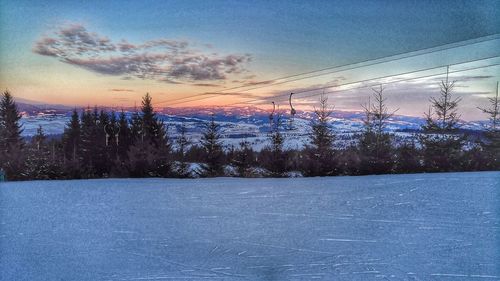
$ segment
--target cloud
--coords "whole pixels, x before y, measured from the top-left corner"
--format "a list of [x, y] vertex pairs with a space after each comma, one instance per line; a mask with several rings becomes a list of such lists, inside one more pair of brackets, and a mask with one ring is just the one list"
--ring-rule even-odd
[[265, 98], [262, 95], [254, 94], [246, 92], [206, 92], [200, 95], [201, 96], [232, 96], [240, 98], [251, 99], [257, 99], [259, 100]]
[[78, 24], [68, 24], [61, 27], [49, 36], [45, 36], [36, 41], [33, 47], [33, 52], [37, 54], [56, 58], [65, 63], [83, 68], [96, 73], [115, 76], [120, 76], [124, 79], [130, 79], [134, 78], [155, 80], [167, 83], [177, 84], [186, 83], [195, 83], [199, 81], [223, 81], [233, 76], [248, 72], [246, 66], [251, 60], [251, 55], [247, 54], [239, 55], [240, 54], [219, 55], [215, 53], [206, 53], [192, 48], [190, 42], [181, 40], [161, 39], [148, 41], [138, 44], [134, 44], [123, 39], [116, 44], [107, 37], [87, 30], [85, 26]]
[[265, 81], [247, 81], [249, 82], [245, 83], [245, 86], [249, 86], [266, 85], [272, 84], [276, 81], [274, 80], [269, 80]]
[[196, 83], [192, 85], [195, 85], [193, 86], [204, 87], [220, 87], [220, 85], [211, 83]]
[[65, 58], [73, 56], [95, 56], [102, 52], [115, 51], [117, 47], [106, 37], [100, 36], [95, 33], [89, 33], [84, 26], [76, 24], [70, 24], [60, 28], [56, 33], [55, 31], [56, 38], [50, 37], [44, 37], [38, 40], [33, 47], [33, 51], [41, 55]]
[[134, 90], [128, 89], [112, 88], [114, 89], [109, 89], [109, 91], [116, 92], [134, 92]]

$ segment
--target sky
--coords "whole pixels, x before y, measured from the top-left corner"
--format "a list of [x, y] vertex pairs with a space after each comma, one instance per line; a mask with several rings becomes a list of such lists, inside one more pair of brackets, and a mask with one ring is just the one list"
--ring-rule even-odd
[[[297, 110], [307, 110], [317, 103], [319, 94], [325, 93], [338, 110], [360, 110], [372, 92], [371, 88], [383, 85], [388, 105], [400, 114], [420, 116], [427, 110], [429, 97], [439, 95], [439, 82], [446, 77], [446, 65], [450, 65], [450, 80], [456, 80], [455, 95], [462, 98], [461, 116], [468, 120], [485, 119], [476, 106], [485, 106], [487, 97], [493, 96], [500, 72], [500, 1], [425, 1], [216, 1], [69, 1], [14, 1], [0, 0], [0, 89], [9, 89], [16, 97], [42, 102], [75, 106], [95, 105], [125, 107], [140, 103], [141, 97], [148, 91], [157, 107], [208, 106], [257, 106], [268, 108], [273, 100], [284, 108], [288, 106], [287, 94], [297, 92], [292, 99]], [[446, 50], [431, 49], [435, 52], [375, 64], [370, 62], [342, 68], [332, 67], [398, 54], [444, 45]], [[299, 75], [324, 68], [328, 70]], [[287, 76], [295, 76], [288, 79], [278, 79]]]

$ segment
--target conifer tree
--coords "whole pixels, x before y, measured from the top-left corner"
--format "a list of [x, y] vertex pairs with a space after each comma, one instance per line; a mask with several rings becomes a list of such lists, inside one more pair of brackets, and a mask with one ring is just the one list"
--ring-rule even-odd
[[127, 152], [132, 142], [131, 139], [132, 137], [128, 121], [126, 116], [123, 110], [122, 110], [119, 115], [118, 126], [119, 129], [117, 151], [117, 157], [118, 157], [120, 161], [126, 161], [127, 159]]
[[260, 156], [260, 161], [263, 167], [268, 170], [271, 176], [276, 177], [283, 177], [288, 170], [287, 154], [284, 150], [284, 144], [285, 138], [280, 129], [283, 124], [282, 113], [278, 112], [275, 117], [273, 122], [272, 131], [269, 135], [270, 145], [261, 151]]
[[306, 176], [324, 176], [336, 174], [333, 144], [335, 137], [328, 125], [328, 120], [334, 109], [328, 106], [328, 98], [323, 94], [320, 99], [320, 104], [319, 108], [315, 108], [314, 112], [316, 118], [312, 122], [312, 131], [309, 142], [305, 149], [306, 158], [304, 162], [305, 165], [304, 170]]
[[489, 98], [488, 99], [490, 106], [486, 108], [479, 108], [482, 112], [489, 115], [489, 126], [485, 135], [485, 140], [482, 144], [487, 160], [487, 169], [500, 170], [500, 102], [498, 90], [499, 84], [497, 81], [496, 93], [495, 97]]
[[[110, 175], [109, 174], [114, 159], [110, 158], [111, 152], [115, 146], [113, 144], [106, 132], [107, 129], [111, 136], [116, 128], [112, 126], [109, 114], [102, 109], [98, 112], [98, 116], [95, 121], [95, 138], [97, 138], [93, 140], [96, 150], [96, 154], [95, 152], [93, 162], [95, 165], [96, 172], [99, 177]], [[97, 112], [97, 107], [94, 111]]]
[[158, 176], [165, 177], [169, 176], [172, 172], [171, 157], [171, 144], [167, 133], [168, 129], [162, 120], [160, 120], [154, 111], [152, 104], [152, 99], [148, 92], [143, 99], [141, 111], [142, 111], [141, 117], [145, 136], [150, 145], [156, 150], [153, 164], [155, 172]]
[[205, 153], [204, 157], [205, 163], [202, 164], [199, 172], [201, 176], [209, 177], [213, 177], [220, 176], [224, 175], [224, 158], [222, 142], [221, 143], [220, 125], [216, 123], [214, 115], [212, 115], [210, 122], [206, 123], [204, 129], [203, 134], [201, 140], [201, 144], [204, 149]]
[[46, 148], [49, 152], [48, 151], [49, 159], [49, 173], [48, 177], [51, 179], [63, 179], [68, 177], [66, 173], [67, 169], [64, 165], [65, 164], [65, 160], [63, 143], [61, 138], [47, 138], [46, 143]]
[[437, 98], [433, 97], [430, 99], [431, 105], [429, 112], [425, 114], [426, 122], [422, 127], [423, 133], [420, 137], [420, 141], [423, 147], [423, 155], [425, 167], [429, 171], [450, 171], [457, 170], [460, 165], [460, 161], [464, 138], [458, 131], [459, 127], [459, 121], [458, 106], [461, 99], [452, 97], [453, 90], [455, 85], [455, 81], [450, 83], [447, 70], [446, 79], [440, 83], [440, 96]]
[[13, 180], [22, 178], [24, 170], [24, 162], [25, 154], [23, 153], [24, 143], [21, 134], [23, 130], [19, 122], [21, 118], [21, 116], [18, 111], [17, 106], [10, 92], [6, 91], [1, 95], [0, 102], [0, 168], [4, 169], [7, 178]]
[[132, 144], [139, 142], [139, 141], [144, 142], [144, 133], [142, 121], [138, 111], [136, 109], [133, 113], [130, 121], [130, 125], [131, 143]]
[[159, 119], [154, 111], [152, 103], [152, 97], [147, 93], [143, 98], [142, 102], [141, 113], [135, 113], [132, 118], [131, 135], [135, 137], [134, 142], [130, 148], [128, 155], [131, 173], [137, 176], [143, 175], [160, 176], [165, 177], [170, 175], [172, 171], [170, 158], [171, 150], [171, 145], [167, 133], [167, 129], [164, 123]]
[[75, 107], [72, 113], [71, 118], [64, 131], [62, 139], [63, 153], [63, 164], [65, 171], [69, 178], [80, 178], [81, 176], [80, 170], [81, 142], [81, 129], [80, 118]]
[[375, 101], [372, 105], [369, 101], [367, 105], [363, 106], [365, 111], [364, 130], [359, 140], [358, 149], [360, 154], [361, 164], [360, 171], [364, 174], [378, 174], [391, 172], [394, 165], [394, 157], [393, 152], [392, 137], [389, 133], [385, 132], [385, 128], [389, 119], [393, 116], [394, 112], [389, 112], [389, 111], [386, 105], [386, 99], [383, 94], [384, 89], [381, 85], [379, 89], [372, 89]]
[[144, 136], [150, 142], [156, 147], [158, 148], [169, 143], [166, 135], [166, 129], [164, 124], [158, 117], [154, 111], [152, 104], [152, 99], [148, 92], [143, 98], [141, 110], [141, 123]]
[[128, 160], [126, 164], [128, 172], [132, 177], [139, 177], [152, 176], [152, 172], [153, 168], [155, 149], [149, 145], [147, 139], [145, 139], [145, 134], [143, 124], [141, 117], [136, 110], [132, 115], [131, 122], [130, 120], [131, 144], [127, 151], [127, 158]]
[[51, 179], [51, 168], [50, 152], [46, 145], [46, 137], [43, 131], [43, 129], [40, 125], [35, 136], [33, 136], [31, 143], [28, 147], [26, 162], [26, 174], [29, 179]]
[[[112, 134], [109, 141], [113, 145], [114, 153], [113, 164], [110, 170], [110, 174], [115, 177], [127, 177], [128, 175], [127, 165], [129, 160], [128, 155], [129, 149], [132, 143], [132, 136], [130, 131], [129, 122], [124, 111], [122, 110], [119, 115], [114, 128]], [[113, 116], [111, 119], [113, 120]]]
[[396, 159], [395, 171], [398, 173], [413, 173], [420, 172], [421, 170], [420, 157], [419, 159], [420, 152], [417, 148], [415, 143], [413, 139], [411, 140], [406, 140], [402, 142], [396, 150]]
[[191, 173], [189, 169], [189, 164], [186, 160], [186, 155], [188, 147], [190, 143], [190, 141], [186, 135], [187, 131], [186, 125], [182, 124], [179, 131], [179, 135], [177, 139], [177, 152], [179, 159], [178, 165], [175, 169], [175, 175], [181, 178], [187, 178], [191, 176]]
[[96, 160], [98, 157], [98, 137], [97, 118], [98, 114], [95, 109], [93, 113], [90, 109], [82, 111], [81, 120], [80, 158], [81, 160], [81, 173], [84, 178], [90, 178], [97, 177]]
[[117, 139], [119, 136], [120, 125], [119, 125], [116, 114], [113, 110], [110, 114], [109, 117], [109, 121], [108, 126], [106, 126], [104, 131], [106, 135], [105, 136], [105, 143], [107, 150], [107, 157], [109, 161], [109, 163], [116, 161], [119, 143], [117, 143]]
[[232, 163], [236, 168], [237, 175], [241, 177], [248, 177], [252, 176], [251, 168], [255, 163], [254, 152], [250, 144], [247, 140], [239, 142], [239, 148], [234, 152], [233, 156]]

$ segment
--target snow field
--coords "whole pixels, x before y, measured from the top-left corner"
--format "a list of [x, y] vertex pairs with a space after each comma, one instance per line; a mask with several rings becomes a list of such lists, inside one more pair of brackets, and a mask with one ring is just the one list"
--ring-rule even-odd
[[176, 179], [119, 179], [56, 181], [10, 182], [0, 184], [0, 280], [500, 280], [500, 172], [475, 173], [458, 173], [283, 179], [239, 179], [227, 178], [182, 180]]

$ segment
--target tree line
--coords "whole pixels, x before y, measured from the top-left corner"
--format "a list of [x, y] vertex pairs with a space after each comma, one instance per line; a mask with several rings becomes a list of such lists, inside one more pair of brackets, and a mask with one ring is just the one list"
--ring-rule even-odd
[[[495, 97], [489, 99], [489, 107], [478, 109], [490, 116], [487, 130], [479, 136], [468, 135], [460, 131], [458, 107], [461, 100], [452, 96], [454, 83], [447, 80], [441, 82], [439, 95], [430, 99], [430, 107], [420, 132], [400, 143], [396, 143], [394, 135], [385, 129], [394, 112], [387, 107], [383, 87], [373, 88], [373, 95], [364, 108], [363, 131], [356, 135], [356, 143], [340, 150], [334, 147], [335, 133], [328, 124], [333, 110], [325, 96], [321, 96], [312, 124], [308, 142], [302, 150], [286, 149], [284, 145], [286, 137], [282, 130], [284, 119], [280, 113], [271, 116], [270, 144], [260, 151], [255, 151], [247, 140], [243, 141], [236, 147], [225, 147], [222, 138], [220, 125], [216, 123], [213, 117], [204, 126], [200, 142], [194, 145], [186, 134], [186, 127], [182, 126], [177, 138], [171, 138], [167, 131], [167, 124], [160, 120], [153, 108], [151, 95], [147, 94], [143, 97], [141, 108], [128, 119], [124, 112], [107, 112], [96, 108], [73, 112], [61, 138], [47, 138], [41, 126], [29, 141], [21, 136], [23, 129], [19, 122], [21, 117], [11, 94], [5, 90], [0, 101], [0, 166], [9, 180], [101, 178], [108, 177], [176, 177], [180, 178], [229, 176], [250, 177], [266, 176], [275, 177], [287, 177], [299, 173], [305, 176], [361, 175], [374, 174], [465, 171], [500, 170], [500, 130], [498, 89]], [[192, 163], [198, 163], [194, 168]]]

